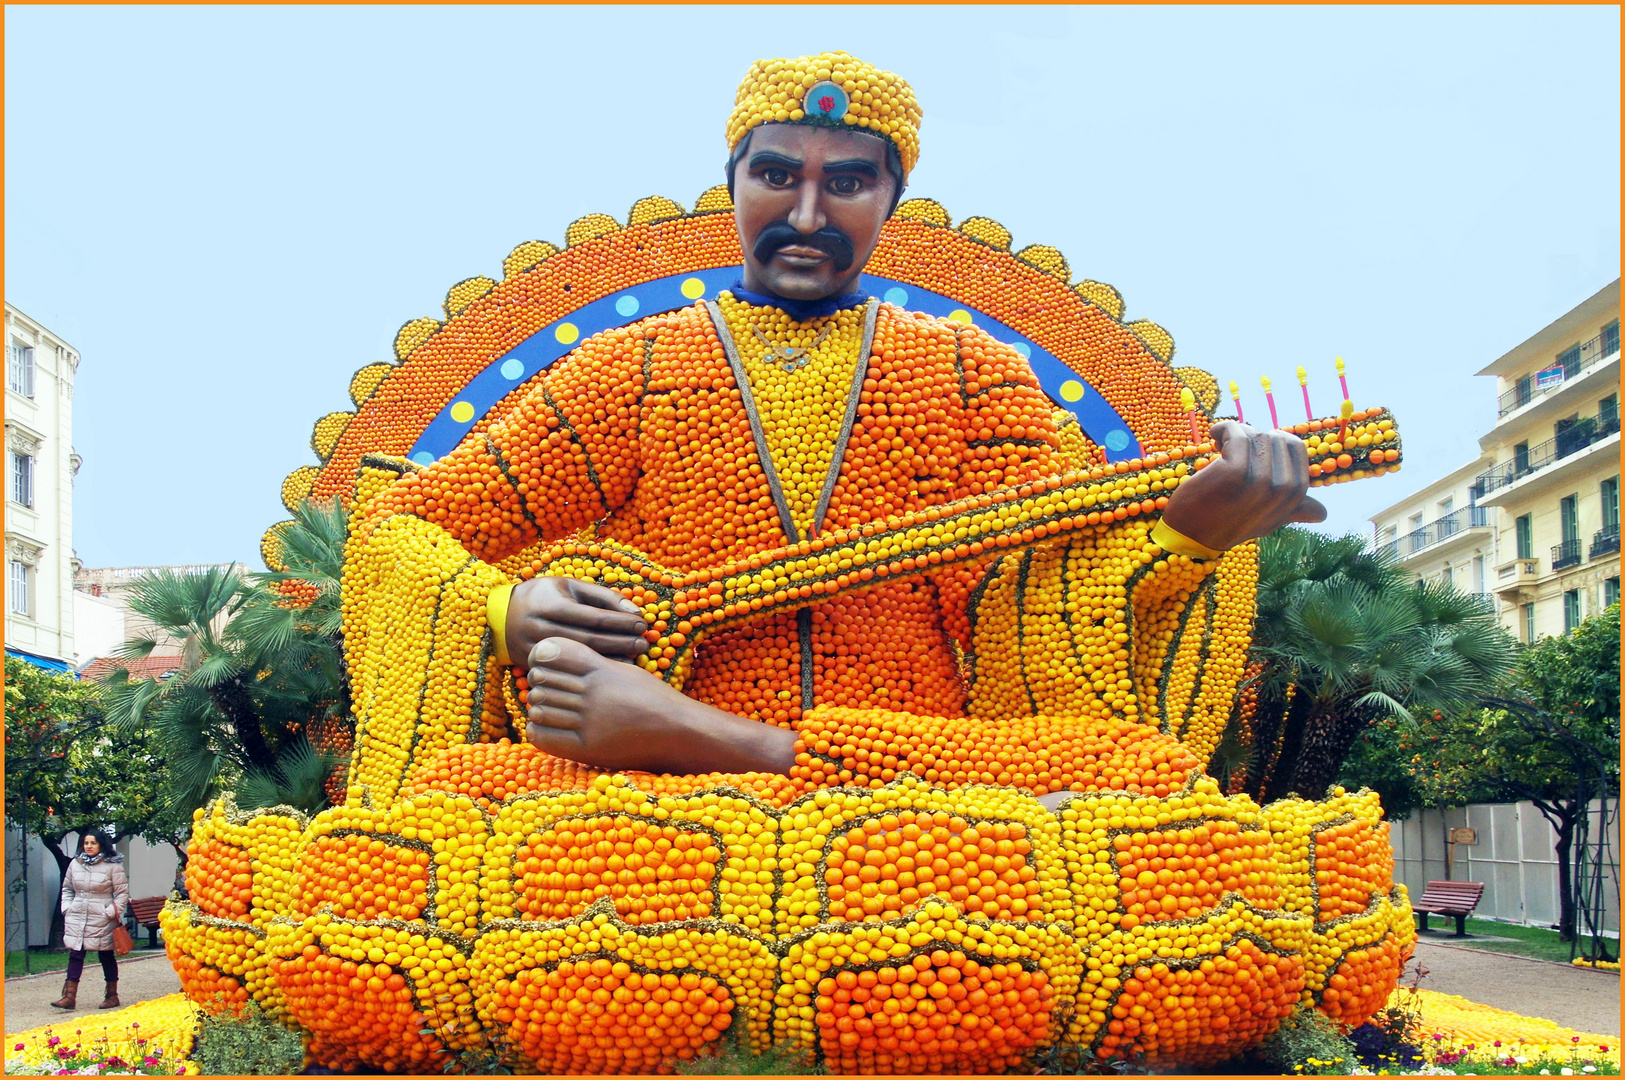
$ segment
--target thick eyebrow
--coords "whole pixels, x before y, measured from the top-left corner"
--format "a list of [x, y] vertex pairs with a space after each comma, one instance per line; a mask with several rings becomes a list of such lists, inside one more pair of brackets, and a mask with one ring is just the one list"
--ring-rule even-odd
[[873, 179], [878, 179], [880, 175], [879, 169], [873, 162], [863, 159], [849, 159], [837, 161], [826, 162], [822, 168], [825, 173], [841, 172], [846, 173], [861, 173]]
[[775, 152], [764, 150], [752, 155], [748, 165], [752, 169], [770, 166], [777, 166], [795, 170], [799, 170], [804, 167], [804, 161]]

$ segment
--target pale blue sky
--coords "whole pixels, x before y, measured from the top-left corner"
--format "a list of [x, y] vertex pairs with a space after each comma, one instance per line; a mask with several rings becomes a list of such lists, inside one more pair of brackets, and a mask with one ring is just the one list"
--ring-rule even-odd
[[75, 549], [88, 566], [257, 560], [259, 533], [280, 517], [279, 481], [312, 458], [307, 438], [318, 415], [350, 406], [345, 385], [356, 367], [386, 359], [402, 321], [436, 313], [448, 285], [477, 273], [500, 277], [500, 259], [521, 240], [554, 240], [583, 212], [623, 213], [637, 197], [661, 193], [686, 204], [721, 177], [722, 128], [736, 84], [752, 60], [840, 47], [911, 80], [924, 107], [923, 155], [909, 193], [940, 199], [954, 216], [992, 215], [1025, 243], [1059, 246], [1075, 273], [1117, 285], [1133, 318], [1153, 318], [1176, 337], [1178, 360], [1242, 382], [1249, 416], [1264, 415], [1257, 377], [1270, 374], [1290, 410], [1300, 362], [1328, 412], [1335, 403], [1333, 356], [1345, 356], [1356, 403], [1393, 406], [1407, 438], [1404, 473], [1329, 491], [1332, 529], [1365, 529], [1365, 516], [1467, 460], [1492, 418], [1493, 382], [1471, 374], [1619, 274], [1618, 8], [846, 8], [802, 4], [760, 8], [7, 8], [6, 13], [6, 297], [80, 349], [73, 441], [85, 460], [75, 492]]

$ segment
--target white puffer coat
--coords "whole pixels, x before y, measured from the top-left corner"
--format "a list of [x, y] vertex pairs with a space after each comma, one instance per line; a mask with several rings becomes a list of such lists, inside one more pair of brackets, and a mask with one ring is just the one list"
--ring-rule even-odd
[[113, 949], [113, 929], [129, 906], [129, 891], [126, 872], [120, 856], [102, 856], [93, 864], [76, 857], [71, 863], [63, 883], [61, 909], [64, 914], [64, 945], [71, 950], [101, 951]]

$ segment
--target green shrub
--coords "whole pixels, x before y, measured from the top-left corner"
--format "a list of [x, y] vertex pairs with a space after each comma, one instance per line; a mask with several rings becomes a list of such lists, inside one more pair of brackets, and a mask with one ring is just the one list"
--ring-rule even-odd
[[1353, 1044], [1343, 1033], [1338, 1023], [1311, 1006], [1299, 1006], [1259, 1048], [1257, 1053], [1286, 1074], [1315, 1075], [1347, 1075], [1358, 1065], [1356, 1050]]
[[250, 1000], [241, 1014], [235, 1016], [225, 1011], [218, 1014], [203, 1013], [191, 1056], [204, 1075], [289, 1075], [299, 1073], [303, 1067], [304, 1049], [301, 1036], [267, 1016], [256, 1002]]

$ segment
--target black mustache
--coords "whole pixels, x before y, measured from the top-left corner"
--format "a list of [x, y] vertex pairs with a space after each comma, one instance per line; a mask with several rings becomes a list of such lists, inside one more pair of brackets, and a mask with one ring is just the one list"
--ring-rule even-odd
[[778, 250], [786, 246], [795, 245], [818, 249], [829, 255], [837, 272], [846, 272], [856, 259], [852, 241], [842, 231], [827, 225], [811, 234], [802, 233], [786, 222], [778, 222], [764, 228], [753, 247], [753, 256], [759, 264], [766, 264]]

